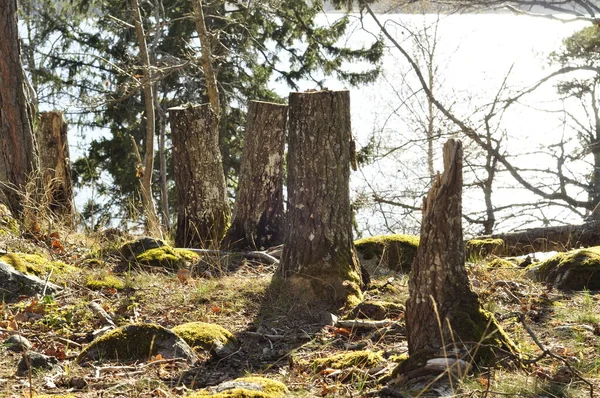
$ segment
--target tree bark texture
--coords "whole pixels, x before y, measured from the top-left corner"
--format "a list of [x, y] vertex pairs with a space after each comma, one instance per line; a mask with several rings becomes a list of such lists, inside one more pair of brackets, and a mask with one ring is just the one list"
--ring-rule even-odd
[[461, 141], [449, 140], [443, 148], [444, 174], [436, 176], [432, 187], [423, 203], [423, 218], [419, 245], [409, 281], [409, 298], [406, 304], [406, 320], [409, 355], [425, 352], [437, 352], [442, 347], [455, 342], [465, 342], [477, 343], [487, 334], [494, 331], [495, 322], [488, 331], [489, 314], [482, 311], [476, 294], [472, 291], [465, 267], [465, 261], [462, 226], [462, 166], [463, 156]]
[[240, 172], [238, 188], [234, 209], [232, 222], [223, 245], [231, 248], [245, 250], [263, 249], [283, 243], [283, 226], [284, 220], [283, 201], [284, 153], [287, 117], [287, 106], [273, 103], [251, 101], [249, 105], [245, 140]]
[[48, 207], [54, 218], [67, 226], [73, 227], [75, 222], [73, 200], [73, 192], [67, 131], [67, 124], [64, 119], [62, 112], [55, 111], [41, 113], [36, 131], [36, 135], [40, 157], [40, 167], [44, 196], [41, 202]]
[[33, 119], [35, 111], [30, 101], [29, 87], [23, 70], [20, 58], [20, 45], [17, 24], [17, 0], [3, 0], [0, 4], [0, 170], [0, 200], [5, 201], [14, 216], [21, 217], [23, 209], [23, 200], [27, 182], [38, 169], [37, 151], [33, 129]]
[[290, 282], [291, 294], [306, 300], [321, 302], [332, 308], [350, 305], [361, 299], [361, 274], [352, 239], [352, 215], [349, 196], [350, 157], [351, 146], [350, 97], [348, 91], [324, 91], [320, 92], [291, 93], [289, 99], [289, 130], [287, 164], [288, 170], [288, 203], [283, 254], [278, 274]]
[[489, 253], [483, 254], [492, 254], [500, 256], [518, 256], [536, 252], [559, 251], [566, 251], [578, 248], [596, 246], [600, 246], [600, 221], [592, 221], [579, 225], [571, 225], [535, 228], [509, 233], [488, 235], [474, 238], [475, 239], [502, 239], [505, 245], [496, 247]]
[[218, 145], [218, 132], [214, 127], [217, 121], [209, 103], [196, 106], [169, 108], [173, 148], [173, 159], [177, 201], [177, 225], [175, 243], [177, 247], [199, 247], [218, 246], [225, 232], [230, 216], [230, 209], [227, 201], [225, 180], [221, 156]]

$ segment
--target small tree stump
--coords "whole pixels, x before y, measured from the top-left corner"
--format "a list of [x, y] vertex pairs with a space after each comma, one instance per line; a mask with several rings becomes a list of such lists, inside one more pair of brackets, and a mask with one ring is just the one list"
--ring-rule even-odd
[[230, 211], [226, 195], [226, 186], [220, 151], [218, 145], [218, 122], [209, 104], [169, 108], [173, 147], [173, 159], [177, 201], [177, 225], [175, 243], [177, 247], [205, 247], [218, 245], [223, 237], [230, 215]]
[[[494, 320], [492, 315], [481, 308], [478, 297], [472, 290], [465, 267], [465, 259], [462, 226], [462, 176], [463, 154], [461, 142], [451, 139], [444, 145], [444, 174], [436, 176], [429, 194], [424, 199], [420, 241], [409, 282], [410, 296], [406, 305], [406, 323], [409, 355], [422, 358], [424, 352], [440, 355], [443, 347], [454, 344], [460, 349], [476, 347], [479, 342], [514, 351], [514, 347]], [[484, 352], [483, 347], [478, 353]]]
[[224, 248], [245, 249], [263, 249], [283, 243], [283, 177], [284, 173], [283, 166], [286, 126], [287, 122], [287, 105], [271, 103], [251, 101], [248, 110], [246, 133], [237, 194], [233, 214], [233, 220], [223, 243]]
[[288, 170], [288, 205], [284, 248], [278, 274], [289, 282], [290, 293], [307, 301], [321, 302], [332, 309], [355, 304], [363, 297], [360, 290], [361, 274], [352, 239], [352, 215], [349, 196], [349, 185], [351, 149], [350, 95], [348, 91], [323, 91], [319, 92], [291, 93], [289, 99], [289, 133], [287, 162]]
[[36, 133], [40, 157], [40, 166], [44, 196], [41, 203], [47, 205], [54, 218], [59, 220], [66, 225], [72, 227], [74, 222], [73, 193], [67, 131], [67, 124], [64, 119], [62, 112], [55, 111], [41, 113]]

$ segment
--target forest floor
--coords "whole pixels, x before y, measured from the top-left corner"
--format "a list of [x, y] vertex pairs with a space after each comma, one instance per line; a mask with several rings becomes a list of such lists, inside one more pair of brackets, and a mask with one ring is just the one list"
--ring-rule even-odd
[[[600, 397], [600, 292], [563, 292], [525, 279], [523, 268], [489, 268], [485, 260], [467, 264], [469, 275], [484, 307], [496, 315], [504, 329], [519, 347], [527, 364], [520, 369], [500, 367], [482, 368], [475, 366], [468, 373], [449, 380], [446, 392], [396, 386], [385, 395], [381, 394], [383, 377], [392, 370], [407, 352], [403, 313], [398, 313], [376, 329], [322, 326], [320, 311], [291, 301], [286, 292], [270, 283], [275, 267], [249, 262], [228, 271], [216, 262], [210, 278], [193, 277], [184, 281], [172, 273], [151, 271], [134, 267], [123, 268], [122, 263], [108, 250], [99, 249], [98, 239], [83, 237], [63, 238], [60, 254], [46, 245], [19, 238], [0, 237], [0, 248], [10, 252], [43, 252], [77, 268], [74, 272], [53, 275], [52, 279], [66, 289], [53, 297], [28, 298], [0, 304], [0, 343], [16, 332], [30, 340], [35, 351], [56, 357], [65, 372], [33, 374], [28, 377], [17, 377], [14, 372], [22, 355], [0, 347], [0, 397], [50, 396], [57, 397], [181, 397], [203, 388], [244, 376], [261, 376], [283, 382], [289, 390], [287, 396], [308, 397], [426, 396], [435, 395], [481, 397]], [[119, 325], [150, 322], [170, 328], [183, 323], [197, 321], [216, 323], [235, 333], [240, 348], [228, 357], [219, 359], [206, 355], [195, 366], [179, 361], [159, 361], [122, 365], [103, 362], [85, 366], [76, 365], [76, 357], [89, 342], [91, 333], [102, 326], [102, 321], [88, 308], [91, 301], [99, 303]], [[365, 295], [367, 300], [404, 303], [408, 295], [408, 276], [379, 269], [371, 269], [373, 281]], [[318, 363], [317, 359], [358, 352], [376, 353], [376, 360], [352, 360], [347, 363]], [[91, 289], [85, 281], [111, 274], [124, 281], [122, 288]], [[94, 256], [102, 261], [83, 261]]]

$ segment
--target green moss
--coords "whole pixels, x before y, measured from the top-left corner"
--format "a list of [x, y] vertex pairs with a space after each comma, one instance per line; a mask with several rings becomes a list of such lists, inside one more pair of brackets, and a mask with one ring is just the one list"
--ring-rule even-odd
[[515, 263], [511, 262], [511, 261], [496, 257], [487, 263], [487, 267], [492, 268], [513, 268], [518, 267]]
[[189, 250], [181, 249], [175, 249], [169, 246], [162, 246], [162, 247], [151, 249], [144, 252], [136, 257], [136, 263], [149, 266], [176, 271], [186, 266], [186, 261], [197, 261], [200, 257]]
[[13, 218], [11, 213], [7, 206], [1, 203], [0, 204], [0, 236], [7, 235], [18, 235], [20, 232], [19, 223]]
[[95, 277], [89, 276], [86, 281], [86, 287], [87, 287], [93, 290], [100, 290], [108, 288], [113, 288], [119, 290], [125, 289], [125, 282], [119, 278], [113, 275], [106, 274], [104, 275], [100, 275]]
[[287, 396], [288, 390], [284, 384], [280, 382], [261, 377], [244, 377], [233, 380], [233, 383], [239, 382], [241, 384], [243, 383], [252, 385], [253, 389], [237, 388], [229, 389], [221, 392], [215, 393], [208, 391], [200, 391], [187, 396], [187, 398], [203, 397], [210, 396], [216, 398], [278, 398]]
[[24, 273], [31, 274], [38, 276], [49, 273], [51, 270], [55, 276], [67, 274], [71, 272], [77, 271], [77, 268], [66, 264], [60, 261], [53, 261], [44, 256], [36, 254], [18, 253], [8, 253], [1, 257], [0, 260], [7, 263], [15, 268], [15, 269]]
[[362, 256], [363, 260], [369, 260], [376, 258], [384, 264], [390, 270], [406, 272], [410, 271], [413, 260], [416, 255], [419, 242], [419, 237], [410, 235], [381, 235], [360, 239], [354, 242], [356, 249]]
[[351, 367], [370, 368], [374, 367], [384, 360], [383, 359], [381, 352], [363, 351], [353, 351], [334, 355], [330, 357], [317, 359], [313, 361], [313, 365], [318, 371], [326, 368], [339, 369], [346, 369]]
[[502, 253], [504, 246], [504, 241], [501, 239], [497, 239], [488, 238], [484, 239], [471, 239], [465, 243], [465, 254], [466, 258], [470, 261], [476, 261], [489, 255], [499, 255]]
[[363, 319], [382, 320], [386, 318], [395, 318], [405, 311], [405, 306], [401, 304], [384, 301], [366, 301], [361, 303], [350, 311], [346, 318], [351, 319]]
[[176, 326], [171, 330], [188, 343], [194, 350], [209, 351], [216, 345], [220, 344], [225, 345], [231, 343], [235, 343], [235, 339], [232, 333], [219, 325], [202, 322], [192, 322]]
[[600, 246], [580, 249], [558, 254], [542, 262], [537, 266], [536, 279], [552, 283], [556, 288], [568, 290], [581, 290], [585, 289], [596, 290], [600, 290]]

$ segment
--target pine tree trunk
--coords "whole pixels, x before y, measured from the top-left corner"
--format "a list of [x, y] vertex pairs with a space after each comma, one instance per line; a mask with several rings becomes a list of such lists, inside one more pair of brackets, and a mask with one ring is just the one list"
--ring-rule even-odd
[[287, 162], [288, 172], [288, 205], [284, 249], [278, 274], [289, 282], [290, 293], [306, 301], [321, 302], [332, 308], [354, 305], [363, 297], [360, 290], [361, 276], [352, 238], [352, 215], [349, 196], [350, 157], [351, 147], [350, 100], [349, 91], [324, 91], [319, 92], [291, 93], [289, 99], [289, 133]]
[[215, 128], [217, 121], [208, 103], [196, 106], [169, 108], [173, 147], [173, 158], [177, 203], [177, 224], [175, 244], [180, 247], [213, 247], [218, 246], [225, 232], [231, 214], [227, 200], [225, 178], [218, 143], [218, 132]]
[[[409, 280], [409, 289], [410, 295], [406, 307], [406, 319], [408, 346], [410, 355], [426, 352], [439, 352], [440, 348], [455, 342], [473, 343], [472, 348], [486, 335], [498, 328], [491, 315], [481, 309], [477, 295], [472, 291], [465, 267], [465, 261], [462, 226], [462, 168], [463, 156], [461, 141], [449, 140], [444, 147], [444, 172], [442, 176], [437, 176], [429, 193], [424, 200], [420, 242]], [[498, 333], [492, 339], [500, 345], [510, 346], [510, 343], [502, 340], [503, 333]]]
[[42, 202], [48, 206], [54, 218], [68, 227], [74, 227], [73, 191], [71, 177], [70, 161], [67, 132], [67, 124], [63, 117], [63, 112], [41, 112], [36, 134], [40, 156], [40, 166], [44, 196]]
[[283, 162], [287, 116], [287, 106], [273, 103], [251, 101], [248, 110], [246, 133], [238, 187], [232, 222], [224, 242], [224, 247], [239, 249], [260, 249], [278, 245], [283, 243], [283, 224], [284, 220], [283, 205]]
[[17, 0], [3, 0], [0, 4], [0, 148], [0, 200], [5, 201], [13, 214], [21, 218], [23, 209], [23, 199], [28, 181], [38, 169], [37, 151], [33, 129], [33, 119], [35, 111], [30, 100], [32, 93], [28, 92], [29, 87], [20, 61], [20, 46], [17, 23]]

